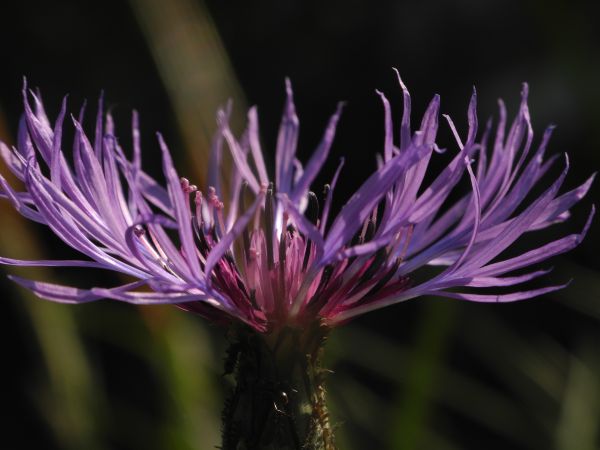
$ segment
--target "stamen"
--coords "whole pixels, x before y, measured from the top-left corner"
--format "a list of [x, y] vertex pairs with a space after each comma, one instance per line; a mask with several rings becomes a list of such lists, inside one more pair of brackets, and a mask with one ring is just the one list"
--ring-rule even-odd
[[203, 227], [202, 204], [203, 200], [203, 196], [201, 191], [196, 191], [194, 199], [195, 207], [195, 216], [197, 224], [197, 225], [201, 230]]
[[319, 204], [317, 196], [314, 192], [310, 191], [308, 194], [308, 204], [305, 215], [314, 225], [318, 225], [319, 209]]
[[193, 192], [197, 191], [197, 186], [195, 185], [190, 185], [189, 180], [183, 177], [180, 178], [180, 183], [182, 190], [186, 196], [185, 200], [188, 210], [188, 211], [191, 215], [191, 208], [189, 198], [189, 194], [193, 193]]
[[314, 294], [307, 303], [307, 308], [311, 308], [313, 310], [319, 310], [323, 305], [326, 299], [326, 298], [321, 295], [327, 287], [334, 271], [333, 265], [329, 264], [323, 270], [319, 284]]
[[202, 256], [205, 257], [207, 256], [211, 248], [206, 238], [203, 227], [195, 221], [192, 221], [193, 229], [195, 233], [195, 237], [197, 238], [198, 242], [198, 249]]
[[[314, 225], [318, 226], [319, 208], [319, 204], [318, 199], [315, 193], [309, 190], [308, 197], [308, 203], [305, 215]], [[302, 269], [306, 270], [310, 256], [312, 245], [311, 240], [306, 237], [306, 241]]]
[[282, 228], [279, 246], [279, 264], [282, 269], [285, 263], [286, 258], [287, 242], [287, 232], [288, 227], [287, 224], [289, 217], [288, 213], [284, 211], [283, 216]]
[[[279, 252], [278, 269], [279, 280], [278, 287], [277, 292], [278, 290], [279, 299], [286, 299], [285, 271], [285, 265], [287, 245], [287, 222], [289, 217], [287, 212], [284, 211], [282, 219], [282, 228], [281, 235], [279, 243]], [[279, 301], [277, 305], [280, 310], [284, 307], [283, 302]]]
[[325, 231], [326, 224], [328, 217], [329, 211], [331, 204], [331, 184], [325, 184], [323, 189], [322, 196], [323, 208], [321, 217], [320, 222], [320, 230], [323, 234]]
[[363, 224], [360, 233], [355, 235], [352, 240], [351, 242], [351, 246], [359, 245], [363, 244], [365, 240], [365, 236], [367, 232], [367, 229], [371, 221], [370, 219], [362, 223]]
[[328, 195], [331, 189], [331, 188], [330, 184], [325, 184], [323, 188], [323, 202], [325, 202]]
[[362, 275], [359, 280], [359, 285], [363, 284], [363, 283], [368, 281], [372, 278], [385, 262], [387, 260], [388, 254], [386, 248], [382, 247], [377, 251], [373, 260], [367, 269]]
[[362, 237], [362, 241], [361, 243], [367, 242], [371, 240], [375, 232], [375, 223], [372, 219], [368, 221], [365, 231], [364, 235]]
[[166, 261], [168, 258], [166, 254], [163, 250], [158, 241], [158, 240], [152, 230], [150, 229], [149, 228], [148, 233], [156, 250], [159, 254], [162, 259]]
[[[243, 246], [246, 263], [250, 262], [250, 238], [247, 226], [242, 231], [243, 242]], [[239, 209], [241, 212], [245, 211], [245, 197], [248, 187], [248, 182], [244, 180], [241, 186], [241, 190], [239, 198]]]
[[222, 237], [225, 233], [225, 227], [224, 223], [223, 210], [224, 206], [222, 202], [220, 202], [215, 206], [216, 211], [217, 221], [219, 233], [217, 234]]
[[273, 190], [274, 186], [272, 182], [271, 182], [268, 187], [265, 199], [265, 236], [268, 262], [268, 266], [269, 270], [272, 270], [274, 266], [273, 241], [273, 231], [274, 209], [273, 205], [274, 195]]
[[261, 310], [256, 300], [256, 289], [251, 289], [249, 296], [249, 299], [253, 307], [257, 310]]
[[376, 285], [366, 294], [364, 298], [367, 298], [375, 293], [385, 286], [393, 277], [396, 273], [402, 261], [400, 258], [396, 258], [395, 262], [382, 278], [378, 281]]
[[251, 260], [255, 260], [259, 257], [260, 253], [255, 247], [250, 247], [249, 250], [249, 259]]
[[412, 225], [409, 225], [405, 239], [403, 248], [399, 256], [399, 258], [402, 262], [404, 260], [408, 249], [413, 232], [414, 228], [414, 224], [410, 224]]
[[146, 231], [140, 226], [134, 228], [134, 233], [136, 237], [138, 237], [141, 243], [146, 249], [155, 259], [158, 263], [164, 264], [159, 255], [156, 251], [150, 244], [146, 238], [145, 239]]
[[312, 243], [310, 239], [306, 239], [305, 249], [304, 253], [302, 269], [305, 271], [307, 267], [309, 259], [312, 246]]
[[333, 274], [333, 267], [332, 265], [328, 265], [323, 269], [323, 274], [320, 281], [320, 288], [322, 285], [323, 289], [328, 284], [332, 274]]
[[209, 186], [208, 190], [207, 201], [208, 210], [209, 228], [213, 230], [216, 222], [214, 211], [216, 202], [218, 202], [218, 199], [216, 195], [216, 191], [214, 187]]
[[181, 177], [180, 180], [181, 187], [184, 192], [184, 193], [189, 194], [194, 192], [198, 190], [196, 185], [192, 185], [190, 184], [188, 179]]
[[189, 186], [189, 180], [183, 177], [181, 177], [180, 180], [180, 184], [183, 191], [186, 192]]

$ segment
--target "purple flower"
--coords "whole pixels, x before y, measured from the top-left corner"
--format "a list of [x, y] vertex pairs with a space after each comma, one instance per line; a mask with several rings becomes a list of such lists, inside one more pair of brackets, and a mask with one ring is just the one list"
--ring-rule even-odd
[[[81, 289], [9, 276], [42, 298], [65, 303], [80, 303], [106, 298], [139, 304], [174, 304], [218, 322], [241, 321], [265, 333], [286, 325], [304, 326], [319, 319], [332, 326], [363, 313], [423, 295], [436, 295], [483, 302], [506, 302], [529, 298], [559, 289], [565, 284], [526, 290], [520, 285], [549, 271], [540, 270], [512, 273], [578, 246], [592, 222], [593, 207], [582, 233], [569, 235], [508, 259], [501, 253], [520, 237], [569, 217], [569, 209], [587, 193], [594, 176], [577, 188], [558, 195], [570, 163], [565, 155], [563, 172], [551, 184], [541, 179], [558, 158], [543, 158], [553, 128], [549, 126], [535, 150], [527, 102], [528, 87], [524, 84], [519, 112], [507, 130], [505, 106], [500, 102], [499, 122], [494, 128], [490, 120], [479, 138], [475, 92], [468, 107], [468, 135], [461, 139], [451, 120], [445, 116], [459, 146], [449, 157], [436, 144], [440, 98], [433, 97], [416, 132], [410, 129], [410, 95], [401, 81], [404, 103], [399, 140], [395, 139], [389, 101], [379, 92], [384, 108], [385, 140], [377, 168], [334, 217], [331, 213], [332, 196], [343, 165], [342, 160], [329, 183], [315, 193], [310, 190], [330, 151], [342, 107], [336, 108], [320, 143], [304, 167], [296, 158], [299, 125], [288, 81], [287, 98], [277, 141], [274, 176], [267, 172], [260, 143], [256, 108], [249, 109], [247, 130], [238, 140], [228, 125], [230, 107], [218, 112], [216, 132], [208, 172], [209, 187], [202, 192], [176, 172], [167, 146], [159, 134], [166, 188], [142, 170], [137, 114], [132, 119], [133, 149], [130, 160], [118, 142], [110, 114], [104, 114], [101, 99], [92, 141], [82, 129], [83, 113], [70, 119], [76, 129], [72, 155], [67, 155], [61, 136], [66, 114], [66, 99], [53, 127], [38, 96], [23, 87], [25, 111], [15, 149], [0, 143], [3, 160], [26, 188], [19, 193], [0, 177], [1, 192], [25, 218], [45, 224], [69, 246], [88, 257], [84, 260], [23, 261], [1, 257], [1, 264], [83, 267], [113, 270], [138, 280], [118, 287]], [[224, 146], [228, 148], [234, 163], [228, 187], [218, 177]], [[451, 160], [430, 184], [423, 183], [431, 157]], [[413, 273], [426, 265], [441, 266], [437, 274], [423, 282], [415, 283]], [[449, 196], [464, 176], [472, 189], [452, 203]], [[539, 185], [546, 189], [535, 200], [525, 201]], [[490, 292], [487, 288], [501, 288], [504, 293]]]

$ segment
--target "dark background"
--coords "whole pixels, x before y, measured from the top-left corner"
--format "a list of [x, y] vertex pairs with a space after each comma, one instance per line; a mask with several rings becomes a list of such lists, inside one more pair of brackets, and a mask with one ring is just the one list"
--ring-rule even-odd
[[[566, 188], [575, 187], [600, 166], [600, 41], [599, 2], [535, 1], [294, 1], [262, 2], [177, 0], [170, 2], [147, 0], [89, 2], [73, 1], [4, 2], [0, 7], [0, 133], [3, 141], [12, 142], [21, 112], [22, 76], [41, 89], [51, 119], [56, 115], [61, 97], [68, 93], [71, 112], [87, 97], [91, 112], [102, 88], [126, 143], [131, 108], [139, 110], [142, 119], [145, 168], [159, 175], [154, 131], [163, 131], [180, 164], [179, 172], [193, 179], [202, 177], [201, 156], [206, 150], [205, 140], [194, 140], [194, 111], [198, 110], [198, 135], [209, 135], [214, 108], [233, 96], [240, 112], [246, 104], [258, 104], [265, 149], [273, 149], [284, 97], [283, 77], [291, 77], [301, 124], [300, 154], [305, 160], [319, 140], [325, 124], [340, 99], [347, 103], [324, 180], [328, 179], [340, 155], [346, 155], [346, 165], [337, 195], [337, 207], [372, 172], [383, 141], [382, 107], [373, 89], [383, 90], [393, 103], [395, 118], [401, 114], [401, 96], [391, 67], [399, 70], [413, 97], [413, 121], [417, 123], [433, 93], [442, 95], [442, 112], [451, 114], [460, 131], [466, 131], [466, 109], [473, 84], [478, 89], [480, 122], [496, 111], [496, 98], [503, 97], [514, 115], [522, 81], [531, 83], [530, 108], [537, 138], [549, 122], [558, 124], [549, 152], [568, 152], [573, 163]], [[600, 264], [596, 253], [599, 237], [597, 219], [583, 245], [568, 255], [554, 259], [553, 282], [575, 279], [571, 286], [557, 294], [522, 303], [494, 306], [422, 298], [362, 317], [333, 335], [328, 358], [335, 373], [329, 383], [332, 409], [342, 448], [455, 449], [536, 449], [583, 450], [600, 448]], [[74, 308], [37, 301], [2, 277], [4, 308], [0, 321], [3, 363], [2, 447], [24, 449], [210, 449], [219, 443], [219, 407], [226, 384], [219, 374], [225, 340], [222, 331], [170, 308], [141, 308], [104, 302]], [[64, 257], [70, 254], [43, 229], [26, 224], [3, 203], [1, 254], [23, 259], [28, 254]], [[599, 191], [597, 183], [567, 224], [539, 234], [529, 245], [579, 229]], [[43, 272], [42, 277], [86, 286], [119, 281], [107, 274]], [[456, 150], [447, 130], [440, 133], [441, 145]]]

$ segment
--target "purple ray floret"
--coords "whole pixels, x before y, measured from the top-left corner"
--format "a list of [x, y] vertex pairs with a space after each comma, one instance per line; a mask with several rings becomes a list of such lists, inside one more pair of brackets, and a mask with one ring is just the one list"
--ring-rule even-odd
[[[241, 321], [264, 333], [289, 325], [305, 326], [318, 319], [332, 326], [373, 310], [426, 294], [483, 302], [509, 302], [537, 296], [562, 288], [565, 284], [526, 289], [522, 284], [549, 272], [528, 267], [576, 247], [584, 238], [594, 214], [593, 206], [583, 230], [512, 257], [502, 255], [519, 237], [568, 219], [570, 208], [585, 196], [595, 176], [571, 191], [559, 193], [570, 164], [566, 156], [558, 179], [546, 181], [544, 176], [558, 158], [543, 159], [553, 128], [546, 129], [539, 143], [535, 144], [527, 104], [528, 86], [523, 86], [519, 111], [509, 127], [504, 103], [500, 102], [498, 125], [488, 122], [483, 133], [479, 133], [474, 91], [467, 110], [468, 132], [463, 140], [449, 117], [445, 117], [457, 143], [457, 151], [442, 151], [436, 143], [440, 103], [438, 95], [432, 99], [416, 131], [411, 129], [411, 97], [400, 80], [404, 103], [399, 135], [396, 139], [389, 100], [379, 92], [383, 105], [385, 138], [376, 170], [333, 217], [331, 207], [335, 186], [342, 171], [343, 160], [333, 175], [331, 183], [310, 192], [328, 156], [342, 112], [341, 103], [331, 117], [320, 142], [305, 166], [296, 158], [299, 127], [290, 82], [286, 81], [286, 100], [275, 152], [275, 174], [267, 171], [260, 142], [257, 109], [249, 109], [247, 130], [238, 139], [229, 127], [230, 105], [217, 113], [217, 127], [208, 169], [208, 186], [202, 190], [177, 174], [167, 145], [158, 134], [165, 184], [155, 180], [142, 170], [138, 114], [132, 116], [133, 147], [130, 160], [116, 138], [113, 122], [100, 99], [93, 138], [84, 133], [83, 111], [76, 117], [67, 115], [65, 99], [53, 126], [46, 115], [40, 97], [23, 86], [24, 111], [15, 148], [0, 142], [0, 152], [7, 166], [26, 188], [19, 192], [0, 176], [0, 193], [26, 218], [46, 225], [63, 241], [88, 259], [23, 261], [2, 256], [0, 264], [105, 269], [121, 273], [138, 280], [118, 287], [82, 289], [9, 276], [44, 299], [67, 303], [80, 303], [106, 298], [137, 304], [173, 304], [219, 323]], [[428, 165], [433, 158], [444, 158], [448, 164], [429, 183], [425, 183]], [[233, 162], [226, 189], [218, 174], [225, 157], [226, 146]], [[68, 124], [76, 130], [71, 154], [62, 139], [62, 129]], [[414, 273], [428, 265], [439, 269], [425, 281], [415, 282]], [[469, 182], [471, 190], [452, 201], [461, 179]], [[532, 192], [543, 192], [533, 199]]]

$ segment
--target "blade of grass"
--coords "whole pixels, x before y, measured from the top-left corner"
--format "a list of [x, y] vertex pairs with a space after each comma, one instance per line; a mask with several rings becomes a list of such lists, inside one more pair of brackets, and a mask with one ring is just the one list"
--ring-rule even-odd
[[417, 333], [415, 345], [407, 362], [407, 380], [402, 393], [395, 401], [388, 429], [388, 448], [407, 450], [422, 448], [423, 440], [428, 433], [428, 426], [427, 422], [433, 400], [438, 387], [438, 378], [441, 374], [443, 363], [444, 352], [448, 340], [448, 336], [452, 329], [454, 313], [454, 302], [442, 301], [429, 301], [425, 308]]
[[560, 417], [556, 431], [556, 450], [562, 450], [597, 450], [600, 434], [600, 424], [598, 420], [600, 416], [600, 361], [597, 350], [597, 336], [589, 336], [577, 353], [572, 355], [569, 368], [569, 373], [564, 392]]
[[[226, 52], [205, 5], [202, 1], [182, 0], [130, 0], [131, 7], [145, 36], [172, 103], [187, 151], [188, 167], [195, 169], [194, 179], [198, 185], [204, 179], [212, 133], [215, 128], [215, 113], [230, 97], [236, 103], [231, 119], [235, 130], [245, 121], [246, 108], [243, 94], [234, 74]], [[225, 163], [221, 169], [223, 177], [227, 179], [228, 169]]]

